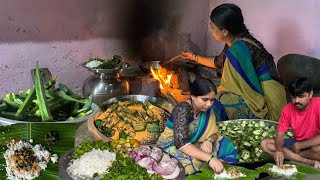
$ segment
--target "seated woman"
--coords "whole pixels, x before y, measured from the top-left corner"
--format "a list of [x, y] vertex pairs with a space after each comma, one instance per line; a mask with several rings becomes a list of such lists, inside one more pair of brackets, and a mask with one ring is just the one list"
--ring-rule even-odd
[[206, 57], [187, 52], [182, 54], [181, 57], [190, 59], [209, 67], [222, 69], [222, 77], [218, 91], [217, 98], [226, 108], [229, 119], [252, 119], [256, 118], [263, 119], [269, 119], [278, 121], [280, 116], [281, 110], [287, 102], [284, 87], [278, 82], [279, 76], [272, 55], [267, 52], [263, 45], [250, 34], [244, 23], [242, 13], [240, 8], [233, 4], [222, 4], [211, 11], [210, 20], [210, 31], [215, 39], [226, 44], [222, 53], [216, 57]]
[[201, 172], [205, 162], [216, 172], [219, 173], [224, 169], [221, 161], [236, 163], [238, 162], [238, 158], [237, 151], [229, 139], [219, 135], [216, 123], [218, 121], [222, 121], [227, 119], [226, 113], [223, 106], [214, 98], [216, 94], [216, 88], [211, 80], [204, 78], [198, 78], [191, 84], [191, 97], [184, 102], [179, 103], [174, 109], [166, 124], [165, 130], [160, 136], [157, 145], [178, 159], [183, 164], [187, 176], [194, 173]]

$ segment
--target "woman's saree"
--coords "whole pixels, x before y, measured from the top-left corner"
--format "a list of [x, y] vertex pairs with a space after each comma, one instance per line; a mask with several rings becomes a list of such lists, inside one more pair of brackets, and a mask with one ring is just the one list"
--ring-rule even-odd
[[[225, 120], [220, 114], [216, 114], [214, 109], [218, 106], [214, 106], [207, 111], [200, 113], [197, 119], [193, 119], [189, 120], [188, 124], [189, 132], [189, 142], [201, 148], [201, 145], [205, 140], [207, 138], [213, 134], [218, 133], [218, 129], [216, 123], [218, 121]], [[186, 175], [190, 175], [199, 172], [201, 172], [205, 164], [204, 162], [187, 155], [183, 153], [175, 147], [174, 142], [174, 129], [173, 120], [171, 116], [166, 123], [166, 127], [164, 131], [161, 135], [157, 143], [157, 145], [165, 151], [169, 153], [179, 160], [182, 164], [184, 166]], [[231, 141], [227, 138], [219, 135], [217, 141], [213, 145], [212, 154], [219, 159], [221, 159], [226, 162], [234, 163], [238, 163], [238, 156], [237, 151]], [[218, 104], [217, 102], [213, 104]]]
[[224, 59], [225, 59], [221, 83], [218, 89], [217, 99], [225, 106], [229, 119], [251, 119], [255, 118], [275, 120], [278, 121], [282, 110], [286, 103], [286, 96], [284, 87], [278, 82], [272, 79], [271, 78], [268, 64], [256, 70], [254, 69], [252, 55], [244, 41], [238, 40], [225, 52]]

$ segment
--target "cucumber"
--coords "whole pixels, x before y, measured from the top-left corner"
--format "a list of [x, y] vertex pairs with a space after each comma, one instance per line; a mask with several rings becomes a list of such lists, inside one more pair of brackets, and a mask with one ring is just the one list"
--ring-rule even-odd
[[159, 132], [160, 131], [160, 127], [159, 127], [158, 123], [150, 123], [149, 125], [148, 123], [146, 129], [147, 127], [147, 131], [152, 132]]
[[133, 127], [136, 132], [143, 131], [146, 129], [145, 125], [141, 124], [133, 124]]

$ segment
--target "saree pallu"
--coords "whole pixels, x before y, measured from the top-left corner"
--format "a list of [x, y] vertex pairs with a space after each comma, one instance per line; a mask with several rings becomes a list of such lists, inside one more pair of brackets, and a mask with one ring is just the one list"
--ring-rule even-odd
[[[204, 166], [204, 162], [187, 155], [183, 153], [175, 147], [174, 142], [174, 129], [173, 120], [171, 116], [166, 123], [166, 126], [164, 131], [159, 138], [157, 145], [167, 152], [171, 154], [181, 162], [185, 169], [186, 176], [197, 173], [197, 172], [201, 172]], [[205, 139], [213, 134], [218, 133], [218, 129], [216, 125], [216, 115], [214, 111], [214, 108], [210, 108], [207, 112], [201, 112], [198, 119], [193, 119], [189, 120], [188, 124], [189, 136], [189, 142], [200, 148]], [[217, 140], [213, 145], [212, 154], [216, 157], [225, 161], [225, 162], [236, 163], [238, 162], [238, 153], [231, 141], [227, 138], [219, 135]]]
[[279, 83], [271, 78], [270, 73], [269, 66], [266, 65], [257, 70], [254, 69], [252, 57], [250, 50], [242, 40], [238, 40], [226, 51], [224, 59], [225, 59], [223, 72], [220, 85], [218, 88], [218, 92], [217, 96], [219, 101], [225, 106], [229, 119], [250, 119], [254, 118], [275, 120], [278, 121], [282, 110], [286, 103], [286, 96], [284, 87]]

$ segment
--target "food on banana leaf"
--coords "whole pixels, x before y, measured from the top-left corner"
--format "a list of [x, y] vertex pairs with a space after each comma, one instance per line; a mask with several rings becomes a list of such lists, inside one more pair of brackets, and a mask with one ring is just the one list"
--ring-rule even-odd
[[[295, 180], [308, 179], [307, 175], [308, 176], [320, 177], [320, 171], [317, 169], [313, 167], [301, 164], [302, 163], [297, 163], [290, 161], [291, 162], [288, 161], [283, 163], [285, 164], [281, 166], [278, 166], [274, 164], [268, 163], [264, 165], [257, 168], [255, 169], [260, 173], [267, 173], [271, 176], [274, 176], [270, 178], [272, 179], [286, 179]], [[313, 179], [315, 178], [311, 178], [309, 179]]]
[[[239, 163], [247, 162], [251, 162], [264, 160], [272, 158], [265, 153], [261, 150], [260, 145], [261, 140], [269, 138], [275, 138], [277, 130], [277, 124], [266, 121], [244, 120], [233, 120], [227, 121], [217, 123], [220, 134], [227, 137], [231, 139], [239, 153]], [[288, 131], [285, 135], [285, 138], [293, 138], [293, 132]]]
[[115, 103], [110, 106], [96, 119], [94, 123], [97, 129], [103, 134], [114, 139], [125, 138], [128, 136], [138, 140], [142, 143], [151, 143], [156, 141], [160, 133], [164, 130], [165, 122], [169, 115], [165, 110], [152, 104], [149, 101], [143, 102], [131, 100], [127, 101], [119, 101]]
[[40, 74], [38, 65], [37, 64], [34, 78], [35, 80], [33, 87], [25, 91], [22, 91], [18, 94], [12, 93], [8, 93], [3, 99], [0, 103], [0, 117], [3, 117], [9, 119], [21, 121], [31, 121], [42, 122], [60, 121], [73, 120], [84, 117], [91, 114], [94, 111], [91, 109], [92, 103], [92, 98], [90, 97], [89, 99], [79, 96], [75, 95], [66, 85], [59, 83], [56, 88], [56, 79], [54, 76], [45, 86], [43, 83]]
[[235, 179], [243, 177], [246, 177], [246, 175], [241, 172], [241, 171], [234, 168], [235, 167], [230, 167], [232, 168], [225, 169], [222, 173], [218, 174], [215, 173], [214, 175], [214, 179]]
[[118, 55], [115, 55], [111, 58], [104, 59], [98, 58], [90, 58], [86, 63], [85, 61], [84, 66], [88, 68], [99, 69], [115, 69], [120, 68], [123, 62], [122, 59], [122, 57]]
[[73, 153], [73, 159], [70, 166], [67, 170], [68, 174], [74, 179], [76, 178], [93, 179], [108, 179], [119, 180], [128, 179], [132, 180], [151, 179], [157, 180], [159, 179], [163, 179], [162, 177], [156, 174], [152, 174], [148, 173], [146, 169], [136, 164], [128, 157], [116, 152], [116, 151], [112, 146], [112, 142], [94, 141], [92, 142], [84, 142], [80, 144], [78, 148], [77, 147]]
[[294, 174], [298, 172], [298, 171], [295, 165], [288, 164], [284, 164], [282, 165], [273, 165], [272, 168], [269, 168], [270, 171], [280, 175], [288, 176], [292, 176]]
[[36, 146], [31, 145], [29, 142], [19, 141], [12, 140], [7, 146], [8, 148], [4, 154], [4, 157], [6, 161], [6, 165], [7, 179], [11, 180], [20, 179], [33, 179], [39, 176], [41, 171], [46, 169], [50, 159], [53, 163], [57, 162], [58, 158], [56, 154], [52, 154], [47, 150], [39, 144], [34, 145]]
[[[242, 167], [224, 163], [223, 165], [225, 169], [229, 170], [230, 172], [230, 169], [234, 169], [238, 172], [242, 172], [240, 173], [246, 176], [243, 177], [237, 178], [236, 179], [242, 180], [240, 179], [247, 180], [254, 180], [259, 178], [259, 172], [255, 170], [249, 169]], [[223, 179], [231, 179], [229, 178], [217, 178], [215, 177], [215, 173], [213, 169], [207, 166], [205, 166], [202, 171], [201, 173], [197, 173], [194, 175], [190, 175], [184, 179], [189, 180], [202, 180]]]

